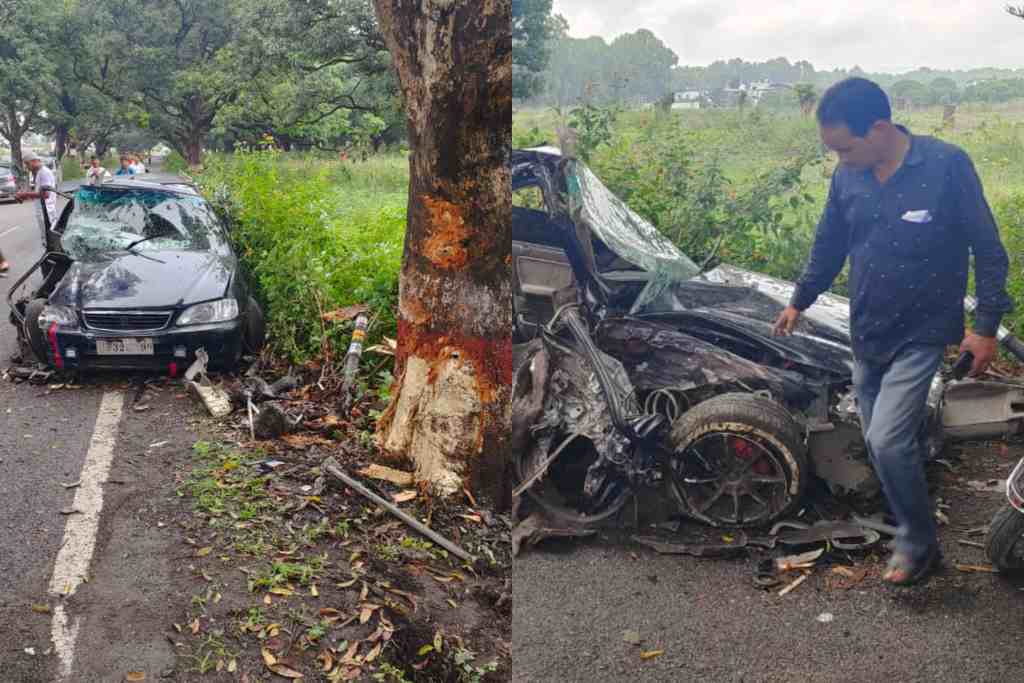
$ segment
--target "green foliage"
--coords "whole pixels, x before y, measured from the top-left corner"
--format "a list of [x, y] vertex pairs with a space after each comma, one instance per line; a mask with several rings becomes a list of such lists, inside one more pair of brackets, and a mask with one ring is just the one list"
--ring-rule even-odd
[[199, 180], [219, 212], [229, 220], [232, 238], [266, 310], [270, 342], [275, 350], [298, 362], [326, 354], [339, 359], [351, 333], [351, 324], [324, 323], [320, 317], [326, 312], [352, 304], [367, 304], [377, 318], [370, 337], [395, 336], [398, 283], [406, 215], [406, 187], [400, 186], [397, 169], [403, 167], [403, 160], [373, 161], [364, 169], [359, 165], [267, 151], [208, 156]]
[[[806, 255], [806, 221], [803, 211], [816, 200], [806, 190], [803, 171], [820, 157], [815, 146], [799, 146], [772, 165], [735, 180], [727, 175], [721, 149], [707, 149], [713, 138], [706, 132], [687, 131], [675, 121], [660, 122], [656, 118], [646, 129], [618, 136], [612, 148], [595, 160], [594, 169], [608, 186], [699, 264], [717, 253], [721, 259], [774, 274], [792, 276]], [[764, 123], [757, 111], [745, 121], [739, 118], [732, 128], [735, 138], [759, 136]]]
[[62, 174], [63, 181], [68, 181], [84, 177], [84, 173], [79, 158], [68, 155], [61, 160]]
[[163, 169], [170, 173], [186, 173], [189, 169], [189, 165], [187, 161], [178, 151], [172, 150], [165, 159], [163, 165]]
[[551, 16], [552, 0], [512, 0], [513, 94], [516, 98], [526, 97], [538, 91], [543, 84], [539, 76], [546, 66], [549, 58], [552, 37], [557, 34], [564, 21]]
[[601, 107], [588, 102], [583, 105], [572, 110], [569, 115], [570, 126], [577, 132], [577, 157], [588, 163], [599, 146], [608, 144], [612, 138], [612, 127], [617, 113], [612, 107]]

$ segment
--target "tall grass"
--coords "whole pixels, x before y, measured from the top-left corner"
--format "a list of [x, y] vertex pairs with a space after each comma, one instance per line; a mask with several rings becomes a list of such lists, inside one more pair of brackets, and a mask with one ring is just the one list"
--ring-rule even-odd
[[[729, 182], [721, 186], [721, 191], [742, 194], [755, 186], [763, 175], [816, 147], [822, 152], [814, 119], [793, 113], [750, 110], [743, 112], [723, 110], [688, 110], [672, 113], [667, 120], [651, 111], [626, 111], [617, 115], [611, 143], [597, 150], [592, 165], [599, 176], [609, 179], [609, 185], [622, 184], [621, 159], [635, 155], [636, 145], [659, 126], [669, 125], [687, 134], [663, 136], [663, 149], [649, 145], [652, 168], [660, 161], [653, 156], [672, 154], [664, 145], [686, 145], [698, 169], [713, 160], [713, 168], [720, 170]], [[959, 107], [954, 127], [942, 128], [942, 107], [895, 113], [894, 119], [918, 134], [935, 135], [963, 148], [974, 160], [1012, 261], [1008, 287], [1017, 304], [1017, 310], [1006, 318], [1007, 325], [1024, 334], [1024, 101], [997, 105], [972, 104]], [[825, 155], [824, 162], [805, 166], [801, 194], [811, 198], [810, 204], [780, 205], [784, 215], [780, 223], [788, 227], [786, 231], [752, 231], [745, 240], [726, 241], [721, 251], [724, 260], [752, 269], [792, 279], [801, 271], [827, 191], [835, 157]], [[549, 109], [517, 111], [513, 118], [513, 145], [528, 146], [546, 142], [557, 145], [558, 112]], [[627, 197], [635, 187], [611, 187], [620, 194]], [[835, 290], [845, 292], [845, 276], [839, 276]], [[652, 202], [634, 202], [640, 214]], [[707, 225], [693, 225], [691, 232], [707, 231]], [[723, 220], [723, 216], [710, 213], [702, 217]], [[652, 214], [646, 217], [656, 222], [660, 216]]]
[[322, 313], [355, 304], [368, 304], [376, 322], [370, 336], [394, 335], [399, 272], [405, 228], [407, 173], [403, 178], [404, 159], [380, 158], [365, 162], [346, 162], [267, 151], [208, 156], [198, 180], [231, 225], [232, 238], [264, 304], [273, 348], [299, 363], [329, 352], [340, 353], [351, 329], [350, 324], [323, 323]]

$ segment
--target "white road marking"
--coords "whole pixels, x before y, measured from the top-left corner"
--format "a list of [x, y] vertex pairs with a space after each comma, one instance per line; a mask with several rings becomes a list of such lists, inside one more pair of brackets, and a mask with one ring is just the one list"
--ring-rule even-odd
[[[57, 556], [49, 589], [50, 594], [58, 598], [72, 595], [86, 579], [94, 550], [103, 502], [103, 485], [107, 479], [112, 462], [118, 425], [123, 411], [124, 395], [119, 392], [107, 392], [102, 397], [92, 438], [86, 456], [72, 507], [79, 513], [67, 517], [62, 545]], [[61, 663], [58, 680], [65, 680], [70, 676], [74, 659], [74, 651], [79, 625], [78, 618], [70, 618], [61, 602], [54, 607], [51, 632], [56, 653]]]
[[23, 226], [15, 226], [1, 233], [0, 234], [0, 238], [1, 238], [17, 230]]

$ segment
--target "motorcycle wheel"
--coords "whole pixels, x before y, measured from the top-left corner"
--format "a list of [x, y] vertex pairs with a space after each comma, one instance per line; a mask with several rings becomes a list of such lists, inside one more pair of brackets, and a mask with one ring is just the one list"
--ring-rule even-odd
[[1011, 572], [1024, 570], [1024, 521], [1024, 514], [1007, 504], [995, 515], [990, 525], [986, 540], [986, 553], [992, 565], [1000, 572]]
[[673, 453], [668, 463], [668, 475], [672, 491], [683, 514], [713, 526], [749, 527], [767, 524], [789, 513], [800, 501], [810, 476], [802, 429], [786, 408], [772, 400], [758, 395], [734, 393], [717, 396], [694, 406], [675, 421], [668, 443]]

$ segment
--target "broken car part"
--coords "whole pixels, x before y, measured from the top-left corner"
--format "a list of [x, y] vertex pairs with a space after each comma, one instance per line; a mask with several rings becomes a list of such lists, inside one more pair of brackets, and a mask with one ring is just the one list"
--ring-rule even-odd
[[660, 554], [677, 555], [687, 555], [704, 558], [729, 558], [741, 556], [746, 553], [747, 540], [744, 534], [740, 531], [732, 543], [711, 544], [705, 543], [684, 543], [667, 541], [659, 537], [645, 536], [633, 536], [632, 541], [651, 549]]
[[[634, 490], [667, 482], [682, 513], [712, 525], [757, 525], [780, 518], [797, 503], [811, 474], [821, 477], [836, 494], [870, 497], [881, 490], [864, 447], [853, 393], [848, 300], [827, 293], [804, 314], [794, 335], [775, 337], [773, 321], [791, 299], [795, 284], [721, 263], [706, 273], [653, 226], [611, 193], [583, 163], [547, 148], [513, 151], [510, 161], [513, 197], [529, 190], [541, 203], [512, 203], [513, 341], [519, 348], [541, 345], [550, 355], [550, 382], [541, 414], [519, 435], [532, 437], [530, 446], [513, 453], [517, 485], [544, 509], [574, 523], [593, 523], [614, 516]], [[946, 383], [938, 372], [928, 395], [929, 412], [922, 433], [934, 458], [946, 440], [970, 433], [1005, 434], [1024, 423], [1014, 391], [1024, 391], [1024, 383], [1000, 390], [967, 389], [971, 381]], [[744, 405], [738, 394], [757, 400], [762, 409], [736, 411], [715, 401]], [[984, 405], [968, 416], [959, 397], [984, 396]], [[637, 426], [652, 427], [652, 415], [660, 415], [672, 429], [650, 428], [641, 436]]]
[[323, 461], [322, 470], [343, 482], [355, 491], [370, 500], [395, 516], [410, 527], [466, 562], [474, 563], [476, 558], [454, 543], [450, 541], [403, 511], [395, 505], [381, 497], [347, 474], [333, 457], [329, 457]]

